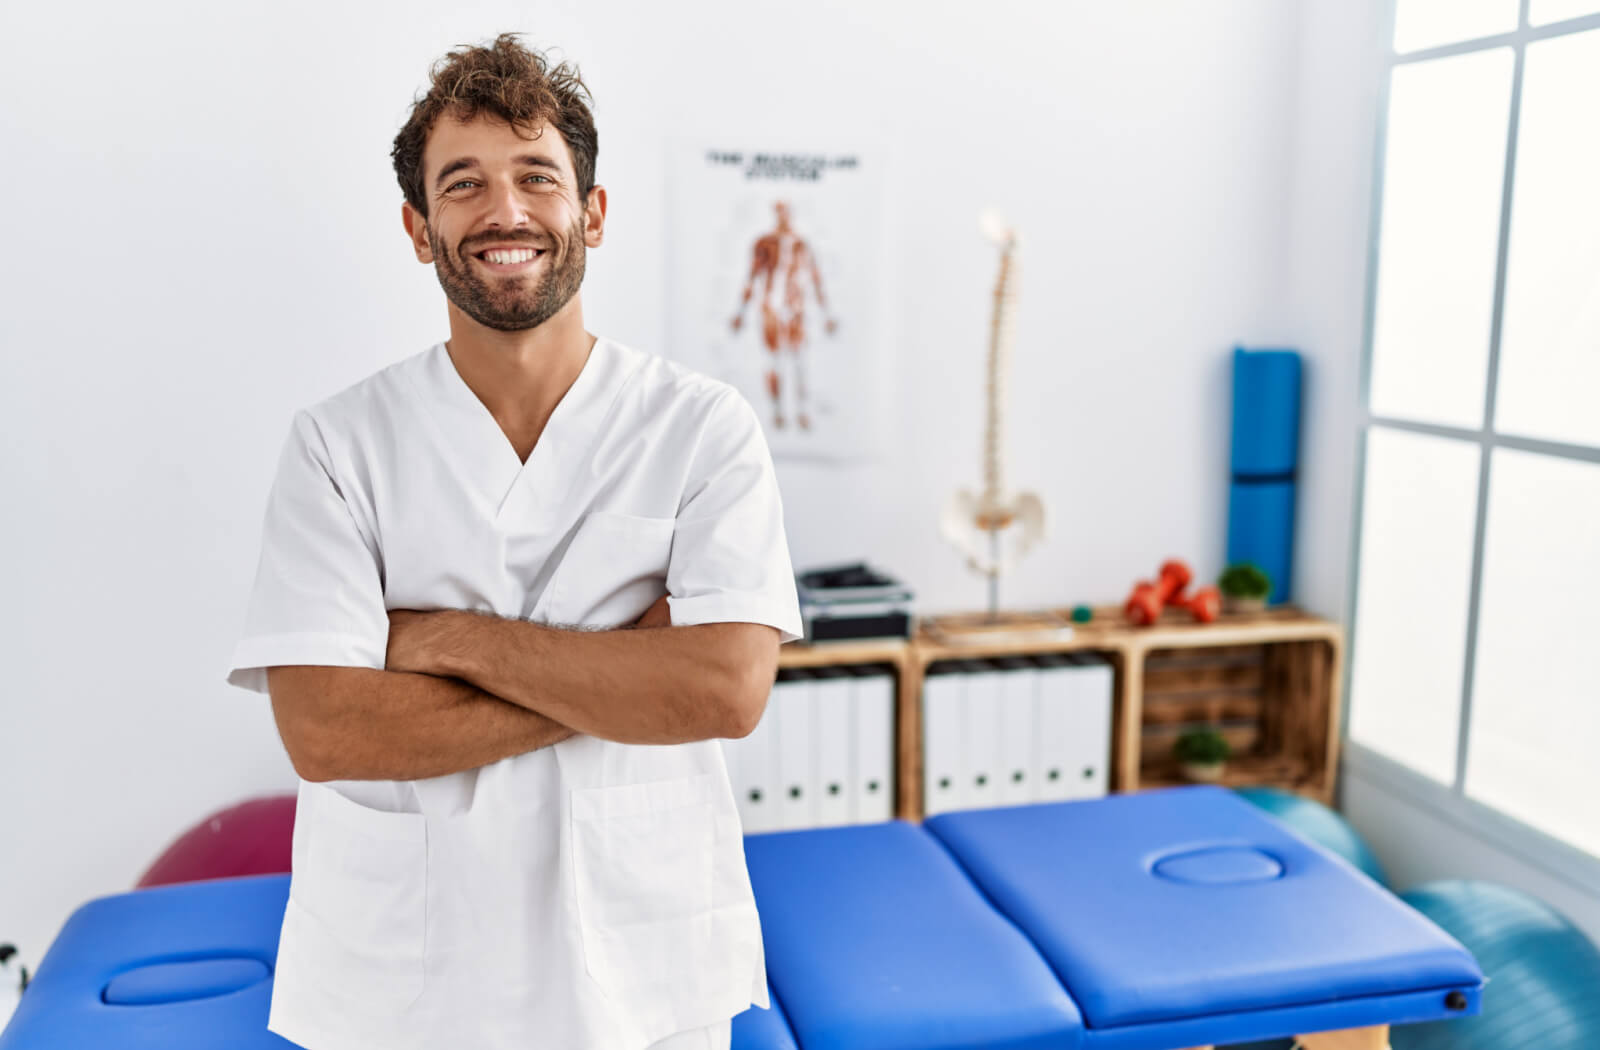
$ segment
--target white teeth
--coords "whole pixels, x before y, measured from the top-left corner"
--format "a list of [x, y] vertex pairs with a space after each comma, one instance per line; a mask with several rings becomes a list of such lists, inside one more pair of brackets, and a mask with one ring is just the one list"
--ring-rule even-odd
[[493, 250], [484, 253], [484, 258], [490, 262], [500, 264], [518, 263], [528, 261], [534, 258], [537, 253], [532, 249], [508, 250]]

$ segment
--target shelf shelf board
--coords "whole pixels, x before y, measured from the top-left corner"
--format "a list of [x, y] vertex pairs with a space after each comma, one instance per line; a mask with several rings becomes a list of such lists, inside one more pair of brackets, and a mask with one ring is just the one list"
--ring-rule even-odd
[[[1256, 756], [1252, 755], [1230, 759], [1218, 784], [1225, 787], [1276, 786], [1326, 802], [1324, 789], [1307, 761], [1283, 756]], [[1176, 762], [1164, 761], [1146, 764], [1141, 770], [1139, 784], [1140, 790], [1191, 785], [1195, 783], [1183, 775]]]

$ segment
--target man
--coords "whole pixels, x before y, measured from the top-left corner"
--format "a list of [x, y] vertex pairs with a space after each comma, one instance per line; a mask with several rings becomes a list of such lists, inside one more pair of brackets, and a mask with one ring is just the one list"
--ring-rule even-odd
[[579, 291], [587, 250], [601, 245], [607, 196], [593, 181], [597, 139], [576, 68], [553, 67], [505, 34], [488, 47], [456, 49], [440, 62], [393, 147], [405, 228], [418, 261], [433, 265], [447, 298], [450, 338], [296, 415], [268, 504], [260, 565], [230, 682], [269, 693], [279, 732], [301, 780], [289, 904], [284, 917], [269, 1028], [311, 1050], [726, 1049], [731, 1017], [767, 999], [762, 947], [737, 816], [717, 738], [748, 734], [763, 713], [780, 645], [802, 631], [772, 466], [754, 411], [731, 387], [585, 332]]
[[[774, 427], [784, 429], [779, 368], [782, 350], [787, 350], [793, 363], [796, 422], [803, 431], [811, 429], [806, 407], [807, 394], [802, 355], [807, 343], [805, 324], [806, 290], [808, 283], [822, 311], [828, 311], [815, 258], [808, 243], [793, 231], [788, 202], [778, 201], [774, 204], [777, 226], [753, 244], [751, 269], [742, 293], [739, 309], [730, 324], [735, 334], [742, 329], [745, 309], [753, 296], [758, 279], [764, 283], [761, 300], [762, 338], [771, 356], [766, 385], [772, 407]], [[825, 331], [831, 336], [837, 329], [837, 319], [825, 317]]]

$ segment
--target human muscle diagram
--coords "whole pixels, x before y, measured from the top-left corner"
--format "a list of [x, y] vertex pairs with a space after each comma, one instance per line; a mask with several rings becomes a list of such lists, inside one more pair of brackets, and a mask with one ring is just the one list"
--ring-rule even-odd
[[672, 213], [679, 224], [672, 237], [669, 295], [672, 334], [667, 355], [736, 386], [758, 412], [774, 456], [848, 460], [870, 452], [876, 443], [884, 354], [878, 329], [879, 205], [875, 178], [865, 173], [859, 156], [846, 153], [792, 153], [694, 149], [680, 152], [673, 167]]
[[[827, 315], [827, 304], [814, 253], [792, 227], [788, 203], [780, 200], [775, 203], [776, 228], [758, 238], [753, 246], [751, 268], [732, 327], [737, 334], [743, 325], [746, 308], [753, 296], [758, 297], [762, 340], [770, 355], [765, 387], [771, 400], [772, 425], [781, 430], [788, 424], [784, 406], [786, 392], [793, 409], [793, 422], [804, 431], [812, 426], [807, 412], [804, 352], [808, 337], [806, 315], [808, 300], [813, 300], [823, 315], [825, 332], [831, 336], [837, 331], [837, 319]], [[793, 382], [785, 384], [782, 372], [787, 369]]]

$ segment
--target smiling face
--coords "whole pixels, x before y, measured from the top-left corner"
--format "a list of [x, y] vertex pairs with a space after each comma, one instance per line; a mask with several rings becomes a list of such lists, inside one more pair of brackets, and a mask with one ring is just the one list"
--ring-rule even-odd
[[430, 133], [423, 156], [428, 217], [424, 218], [404, 204], [405, 223], [419, 261], [432, 262], [445, 295], [458, 310], [485, 327], [501, 331], [532, 330], [564, 309], [577, 296], [585, 271], [587, 249], [601, 244], [606, 191], [596, 186], [586, 201], [580, 197], [570, 152], [560, 133], [544, 123], [532, 137], [484, 115], [467, 122], [442, 117]]

